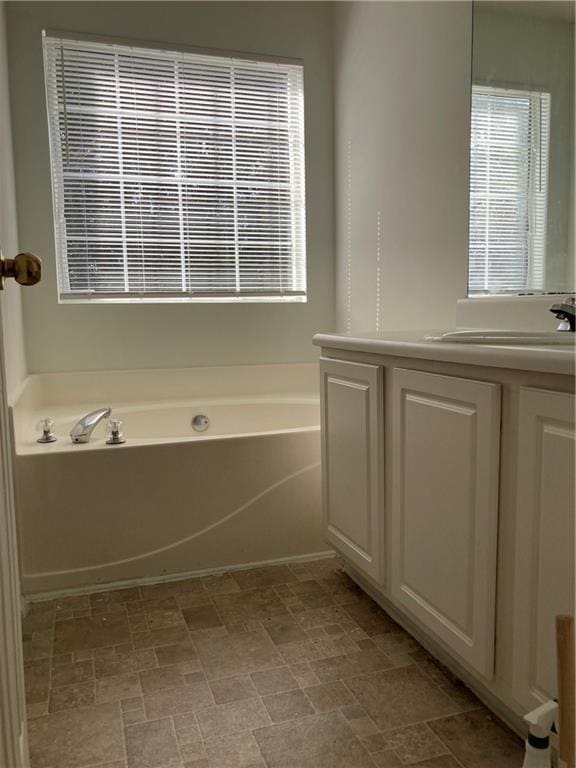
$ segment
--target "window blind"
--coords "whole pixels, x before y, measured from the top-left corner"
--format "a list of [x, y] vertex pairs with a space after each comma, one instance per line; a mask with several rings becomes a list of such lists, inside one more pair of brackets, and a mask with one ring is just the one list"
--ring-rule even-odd
[[469, 294], [501, 294], [544, 290], [550, 112], [550, 94], [474, 85], [472, 89], [469, 248]]
[[60, 39], [44, 35], [46, 87], [50, 134], [59, 290], [61, 300], [153, 298], [181, 300], [306, 300], [303, 67], [296, 65]]

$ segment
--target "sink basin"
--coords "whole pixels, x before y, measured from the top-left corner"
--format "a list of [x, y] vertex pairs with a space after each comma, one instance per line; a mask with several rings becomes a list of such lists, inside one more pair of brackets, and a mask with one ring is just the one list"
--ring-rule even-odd
[[451, 331], [436, 335], [427, 336], [426, 340], [456, 343], [516, 345], [574, 345], [576, 340], [576, 334], [562, 331], [528, 331], [471, 329]]

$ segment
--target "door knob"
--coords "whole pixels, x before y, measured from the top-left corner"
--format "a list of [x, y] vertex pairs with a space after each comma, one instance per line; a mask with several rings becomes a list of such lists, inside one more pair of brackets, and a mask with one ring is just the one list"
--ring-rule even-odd
[[41, 259], [33, 253], [24, 252], [19, 254], [13, 259], [6, 259], [0, 252], [0, 291], [4, 286], [4, 282], [6, 278], [13, 278], [21, 285], [25, 286], [34, 285], [40, 281], [42, 272]]

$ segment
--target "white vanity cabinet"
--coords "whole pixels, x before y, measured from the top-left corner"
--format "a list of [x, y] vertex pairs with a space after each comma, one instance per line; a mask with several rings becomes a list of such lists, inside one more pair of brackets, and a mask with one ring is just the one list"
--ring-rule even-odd
[[556, 694], [555, 615], [575, 613], [575, 572], [574, 555], [575, 501], [574, 352], [569, 349], [517, 348], [461, 344], [437, 345], [407, 334], [385, 338], [324, 335], [314, 339], [322, 348], [321, 371], [325, 536], [348, 564], [349, 573], [409, 631], [499, 712], [506, 712], [513, 721]]
[[562, 613], [574, 614], [574, 519], [575, 515], [574, 470], [575, 462], [574, 395], [535, 388], [522, 387], [519, 396], [519, 420], [516, 513], [516, 537], [514, 595], [514, 633], [513, 692], [515, 698], [527, 711], [556, 696], [555, 616]]
[[392, 373], [391, 473], [392, 479], [390, 516], [391, 536], [389, 554], [391, 569], [391, 597], [487, 679], [492, 677], [494, 660], [500, 422], [500, 388], [499, 384], [395, 368]]
[[362, 572], [377, 582], [381, 582], [383, 549], [382, 532], [384, 520], [381, 489], [382, 479], [382, 442], [383, 418], [382, 367], [331, 360], [321, 360], [321, 369], [323, 497], [325, 533], [329, 542]]

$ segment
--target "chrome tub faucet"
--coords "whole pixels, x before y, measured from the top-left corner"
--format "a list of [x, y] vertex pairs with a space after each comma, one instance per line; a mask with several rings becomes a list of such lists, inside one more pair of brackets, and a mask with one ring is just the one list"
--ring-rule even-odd
[[566, 297], [559, 302], [552, 305], [549, 309], [561, 322], [557, 329], [559, 331], [565, 331], [576, 332], [576, 301], [574, 297]]
[[87, 414], [74, 425], [70, 432], [70, 436], [73, 443], [89, 443], [92, 432], [99, 422], [111, 415], [111, 408], [101, 408]]

